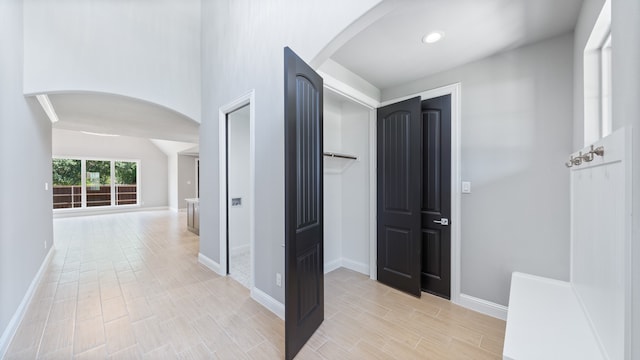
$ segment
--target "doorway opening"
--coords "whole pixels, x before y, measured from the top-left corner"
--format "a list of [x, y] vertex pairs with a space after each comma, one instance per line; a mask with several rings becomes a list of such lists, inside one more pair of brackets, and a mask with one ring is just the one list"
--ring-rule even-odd
[[254, 228], [255, 216], [254, 212], [255, 184], [255, 160], [254, 153], [255, 145], [253, 98], [253, 92], [251, 92], [220, 109], [219, 119], [220, 156], [219, 160], [220, 182], [220, 273], [230, 276], [248, 289], [253, 289], [255, 261], [254, 247], [255, 235]]
[[370, 170], [370, 114], [372, 109], [354, 101], [337, 91], [325, 86], [323, 110], [324, 119], [323, 126], [324, 167], [323, 171], [324, 189], [324, 270], [325, 274], [342, 267], [370, 276], [370, 209], [371, 205], [370, 196], [371, 183]]

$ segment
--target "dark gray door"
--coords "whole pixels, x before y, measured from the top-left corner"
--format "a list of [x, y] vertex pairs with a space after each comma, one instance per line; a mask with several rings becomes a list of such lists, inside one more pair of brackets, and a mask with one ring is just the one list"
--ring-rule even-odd
[[421, 107], [422, 135], [422, 198], [421, 203], [422, 225], [422, 235], [421, 285], [423, 290], [448, 299], [450, 298], [450, 281], [451, 239], [450, 225], [451, 203], [451, 94], [440, 97], [424, 100]]
[[323, 321], [324, 315], [323, 260], [323, 137], [323, 79], [305, 63], [288, 47], [284, 51], [285, 74], [285, 359], [292, 359], [304, 345]]
[[416, 296], [420, 296], [420, 252], [421, 214], [420, 209], [421, 151], [420, 98], [417, 97], [378, 109], [377, 124], [377, 176], [378, 180], [377, 203], [378, 225], [377, 223], [378, 255], [377, 271], [378, 281]]

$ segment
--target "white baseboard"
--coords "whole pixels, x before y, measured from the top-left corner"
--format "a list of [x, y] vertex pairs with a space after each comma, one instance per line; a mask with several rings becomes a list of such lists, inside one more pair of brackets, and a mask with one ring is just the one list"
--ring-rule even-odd
[[324, 264], [324, 273], [326, 274], [339, 268], [342, 267], [361, 273], [365, 275], [369, 275], [369, 266], [365, 264], [348, 259], [344, 258], [341, 258]]
[[21, 323], [37, 289], [52, 257], [54, 246], [53, 244], [49, 249], [49, 251], [46, 256], [23, 298], [7, 326], [4, 330], [0, 339], [0, 359], [4, 358], [11, 342], [16, 333], [18, 328]]
[[358, 272], [365, 275], [369, 275], [369, 271], [370, 269], [368, 264], [366, 264], [354, 261], [344, 258], [342, 260], [342, 267]]
[[246, 245], [237, 246], [230, 249], [230, 254], [228, 255], [232, 256], [237, 255], [250, 250], [250, 248], [249, 244], [244, 244]]
[[93, 208], [89, 210], [87, 209], [66, 209], [54, 210], [53, 214], [53, 218], [62, 218], [77, 217], [110, 214], [131, 212], [152, 211], [166, 210], [170, 209], [166, 206], [154, 207], [148, 207], [132, 206], [130, 207], [110, 207], [101, 209]]
[[468, 295], [464, 294], [460, 294], [457, 304], [464, 307], [484, 314], [490, 316], [501, 319], [506, 321], [508, 308], [505, 306], [498, 304], [485, 300]]
[[227, 276], [221, 272], [220, 264], [218, 263], [206, 256], [199, 252], [198, 256], [198, 260], [201, 264], [218, 274], [222, 276]]
[[342, 266], [342, 259], [338, 259], [333, 261], [327, 262], [324, 265], [324, 274], [326, 274], [339, 268]]
[[284, 305], [269, 295], [257, 288], [253, 287], [250, 292], [251, 298], [272, 312], [277, 316], [283, 320], [285, 319], [285, 309]]

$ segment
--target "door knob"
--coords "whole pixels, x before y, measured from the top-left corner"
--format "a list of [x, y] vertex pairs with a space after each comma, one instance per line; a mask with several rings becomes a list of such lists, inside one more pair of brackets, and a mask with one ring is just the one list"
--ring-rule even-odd
[[446, 218], [442, 218], [439, 220], [433, 220], [433, 222], [441, 225], [448, 226], [449, 224], [449, 220]]

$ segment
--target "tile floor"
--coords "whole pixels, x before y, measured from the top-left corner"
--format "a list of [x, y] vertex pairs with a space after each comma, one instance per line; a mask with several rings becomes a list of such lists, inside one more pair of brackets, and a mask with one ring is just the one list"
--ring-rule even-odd
[[[7, 354], [8, 359], [282, 359], [284, 346], [284, 323], [250, 298], [248, 290], [230, 277], [221, 277], [197, 263], [199, 237], [187, 231], [185, 215], [164, 211], [156, 211], [60, 219], [53, 220], [56, 248], [51, 262]], [[339, 269], [325, 276], [325, 321], [299, 354], [298, 359], [501, 359], [505, 322], [455, 306], [446, 300], [425, 294], [419, 299], [400, 293], [353, 271]]]
[[247, 249], [240, 252], [230, 255], [230, 269], [229, 274], [233, 279], [237, 281], [245, 287], [250, 289], [250, 251], [251, 250]]

